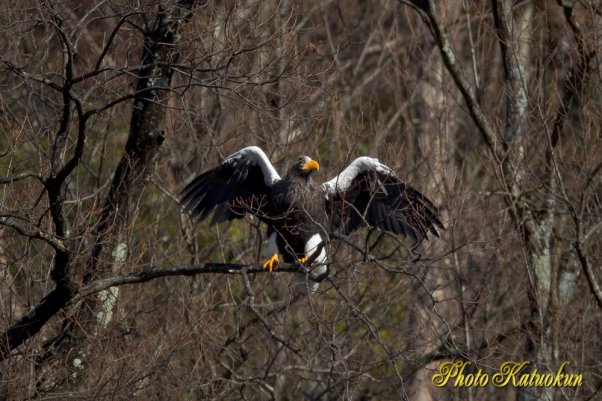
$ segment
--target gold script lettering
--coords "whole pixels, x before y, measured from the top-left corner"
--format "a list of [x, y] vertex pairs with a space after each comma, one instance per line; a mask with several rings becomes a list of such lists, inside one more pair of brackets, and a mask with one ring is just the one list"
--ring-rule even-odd
[[509, 361], [502, 364], [499, 371], [493, 375], [491, 381], [494, 386], [499, 387], [503, 387], [508, 385], [511, 381], [512, 385], [516, 387], [518, 385], [518, 381], [516, 376], [524, 367], [531, 362], [527, 361], [521, 363], [512, 361]]
[[465, 365], [471, 362], [465, 362], [459, 361], [457, 362], [445, 362], [439, 365], [437, 374], [433, 375], [432, 380], [433, 385], [438, 387], [442, 387], [446, 385], [450, 378], [454, 378], [464, 369]]

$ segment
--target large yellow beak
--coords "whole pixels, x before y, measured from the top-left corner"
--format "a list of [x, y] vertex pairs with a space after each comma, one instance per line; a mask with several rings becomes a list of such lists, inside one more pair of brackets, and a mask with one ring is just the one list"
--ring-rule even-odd
[[319, 163], [314, 160], [309, 160], [309, 161], [305, 163], [302, 167], [302, 170], [319, 171]]

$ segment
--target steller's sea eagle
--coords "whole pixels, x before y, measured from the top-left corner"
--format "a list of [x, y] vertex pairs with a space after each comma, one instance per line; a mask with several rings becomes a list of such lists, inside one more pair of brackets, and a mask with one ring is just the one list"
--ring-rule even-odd
[[418, 243], [430, 233], [439, 237], [438, 229], [444, 228], [438, 217], [438, 211], [434, 204], [422, 194], [399, 179], [390, 168], [371, 157], [358, 157], [335, 178], [316, 186], [311, 177], [313, 172], [319, 170], [319, 164], [307, 156], [300, 156], [282, 179], [265, 154], [258, 146], [244, 148], [229, 156], [218, 166], [201, 174], [190, 182], [183, 190], [181, 202], [188, 213], [202, 221], [214, 210], [210, 225], [242, 218], [249, 212], [267, 224], [269, 237], [268, 246], [270, 257], [263, 266], [271, 271], [279, 261], [279, 253], [286, 263], [312, 261], [325, 272], [327, 259], [323, 241], [332, 233], [347, 235], [360, 228], [369, 226], [393, 233], [408, 236]]

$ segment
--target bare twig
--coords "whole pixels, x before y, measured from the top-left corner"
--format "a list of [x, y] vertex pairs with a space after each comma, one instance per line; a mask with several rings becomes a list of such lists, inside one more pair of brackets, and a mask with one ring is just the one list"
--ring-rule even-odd
[[45, 241], [57, 251], [64, 252], [66, 251], [65, 245], [62, 240], [51, 233], [45, 231], [40, 228], [36, 227], [36, 230], [30, 230], [18, 224], [13, 221], [7, 216], [0, 216], [0, 225], [3, 225], [12, 228], [22, 235], [31, 238], [39, 239]]
[[495, 131], [491, 122], [480, 106], [474, 90], [470, 85], [468, 80], [457, 58], [456, 53], [452, 47], [444, 28], [438, 17], [436, 4], [433, 0], [415, 1], [400, 1], [411, 6], [417, 10], [420, 16], [431, 31], [436, 42], [447, 70], [452, 77], [464, 99], [471, 117], [481, 133], [488, 147], [495, 159], [499, 161], [503, 159], [503, 152], [499, 149]]
[[247, 305], [256, 317], [262, 324], [271, 337], [278, 342], [299, 356], [301, 356], [300, 350], [292, 346], [289, 341], [278, 335], [263, 316], [257, 309], [254, 302], [255, 296], [251, 286], [249, 278], [247, 272], [247, 267], [242, 267], [239, 272], [243, 279], [244, 284], [248, 299]]
[[39, 172], [31, 171], [23, 171], [25, 172], [18, 173], [14, 175], [5, 177], [0, 177], [0, 184], [11, 184], [18, 181], [28, 178], [35, 178], [41, 182], [45, 184], [45, 179]]

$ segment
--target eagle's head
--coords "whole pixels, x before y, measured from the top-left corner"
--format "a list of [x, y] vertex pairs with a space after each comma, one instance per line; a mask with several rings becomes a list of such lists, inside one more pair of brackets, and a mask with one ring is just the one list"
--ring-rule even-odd
[[307, 180], [313, 172], [319, 170], [319, 163], [307, 156], [303, 155], [298, 158], [289, 171], [288, 176], [289, 178], [298, 177], [304, 178]]

